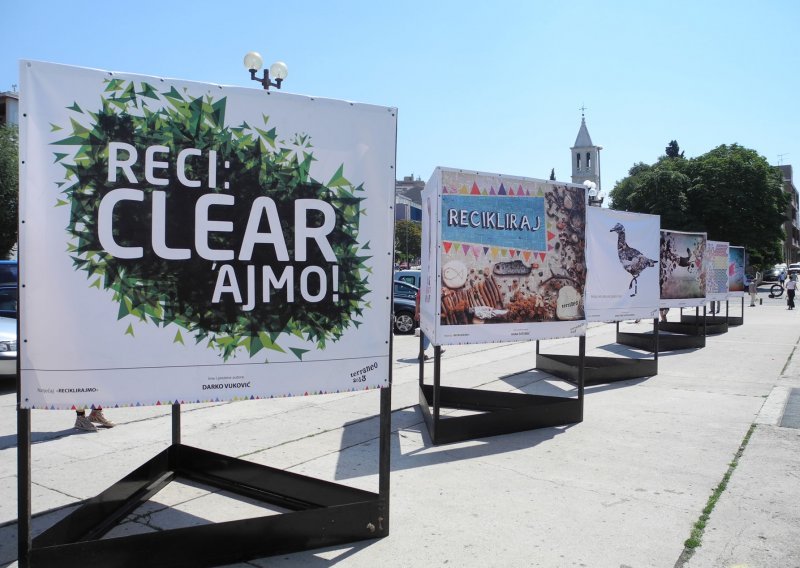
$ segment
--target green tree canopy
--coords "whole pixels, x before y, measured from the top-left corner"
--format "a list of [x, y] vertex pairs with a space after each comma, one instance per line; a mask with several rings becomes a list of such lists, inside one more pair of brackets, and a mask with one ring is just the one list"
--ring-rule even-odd
[[666, 156], [670, 158], [679, 158], [677, 157], [683, 158], [685, 153], [681, 151], [677, 141], [675, 140], [671, 140], [665, 149]]
[[782, 178], [780, 172], [755, 151], [735, 144], [720, 146], [696, 158], [686, 160], [673, 140], [667, 148], [667, 154], [652, 165], [638, 163], [631, 168], [627, 177], [617, 183], [610, 194], [614, 209], [661, 215], [661, 227], [665, 229], [707, 232], [709, 239], [746, 247], [753, 264], [765, 265], [781, 260], [781, 242], [784, 237], [782, 225], [786, 218], [787, 197], [782, 190]]
[[17, 241], [18, 183], [18, 129], [12, 125], [0, 125], [0, 259], [7, 259], [12, 248]]
[[407, 220], [401, 220], [396, 222], [395, 227], [395, 248], [397, 259], [407, 260], [421, 256], [421, 238], [422, 236], [420, 224], [416, 222]]

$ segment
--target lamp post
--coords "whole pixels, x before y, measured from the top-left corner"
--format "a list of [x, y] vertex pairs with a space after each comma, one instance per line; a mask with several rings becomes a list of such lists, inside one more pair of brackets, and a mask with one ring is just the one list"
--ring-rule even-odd
[[[244, 66], [249, 70], [252, 80], [260, 82], [264, 89], [268, 91], [271, 86], [280, 89], [282, 81], [288, 76], [288, 68], [285, 63], [281, 61], [277, 61], [270, 66], [269, 70], [264, 69], [262, 78], [255, 75], [263, 66], [263, 57], [257, 52], [251, 51], [246, 54], [244, 58]], [[270, 76], [275, 80], [271, 80]]]
[[589, 180], [585, 180], [583, 184], [588, 190], [588, 206], [602, 207], [602, 205], [604, 198], [597, 189], [596, 183]]

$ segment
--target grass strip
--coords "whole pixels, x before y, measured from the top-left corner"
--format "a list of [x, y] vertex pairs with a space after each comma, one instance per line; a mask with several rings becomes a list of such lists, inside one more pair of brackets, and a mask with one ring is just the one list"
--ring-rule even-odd
[[756, 427], [756, 424], [751, 424], [725, 474], [720, 482], [711, 494], [698, 520], [694, 524], [690, 536], [684, 543], [684, 550], [674, 568], [679, 568], [685, 564], [694, 552], [694, 550], [702, 544], [702, 537], [708, 521], [712, 512], [720, 497], [725, 490], [730, 479], [748, 443], [750, 438]]

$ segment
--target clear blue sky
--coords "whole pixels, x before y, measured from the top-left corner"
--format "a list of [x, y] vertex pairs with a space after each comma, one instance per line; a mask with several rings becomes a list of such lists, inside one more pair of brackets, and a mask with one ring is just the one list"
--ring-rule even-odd
[[0, 91], [18, 83], [18, 59], [36, 59], [80, 66], [258, 88], [242, 66], [242, 55], [251, 50], [261, 51], [267, 65], [280, 58], [290, 67], [284, 91], [399, 107], [397, 162], [398, 177], [412, 174], [427, 180], [436, 165], [547, 179], [553, 167], [559, 180], [570, 181], [570, 152], [580, 125], [580, 107], [585, 104], [588, 129], [595, 144], [601, 145], [602, 186], [606, 194], [636, 161], [654, 162], [673, 138], [691, 158], [724, 143], [737, 143], [756, 150], [773, 164], [796, 164], [795, 186], [800, 180], [800, 125], [797, 117], [800, 98], [800, 1], [788, 0], [558, 1], [503, 1], [476, 3], [460, 1], [279, 1], [178, 2], [169, 0], [129, 2], [3, 0], [0, 5], [3, 21], [0, 43]]

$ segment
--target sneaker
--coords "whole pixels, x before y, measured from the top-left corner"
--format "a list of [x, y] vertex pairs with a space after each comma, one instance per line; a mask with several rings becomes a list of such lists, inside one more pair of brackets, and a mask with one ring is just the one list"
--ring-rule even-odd
[[80, 430], [96, 432], [98, 428], [91, 422], [87, 416], [83, 415], [84, 416], [79, 415], [76, 417], [75, 428]]
[[113, 428], [116, 424], [107, 419], [103, 414], [102, 410], [93, 410], [89, 415], [88, 419], [92, 422], [100, 425], [105, 428]]

